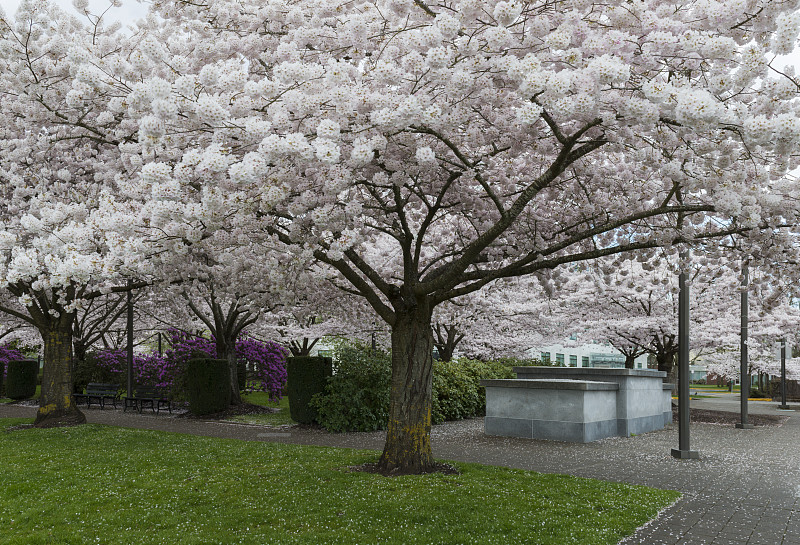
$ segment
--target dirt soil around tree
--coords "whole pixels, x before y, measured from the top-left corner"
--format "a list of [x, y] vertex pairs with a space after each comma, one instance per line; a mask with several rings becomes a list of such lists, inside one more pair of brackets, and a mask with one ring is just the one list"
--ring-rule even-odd
[[[732, 426], [741, 421], [739, 412], [732, 412], [690, 408], [690, 421], [697, 423], [706, 423], [728, 425]], [[748, 419], [749, 423], [758, 426], [778, 426], [783, 424], [789, 416], [754, 414], [750, 414]], [[673, 413], [673, 421], [678, 423], [678, 407], [674, 403], [672, 407]]]

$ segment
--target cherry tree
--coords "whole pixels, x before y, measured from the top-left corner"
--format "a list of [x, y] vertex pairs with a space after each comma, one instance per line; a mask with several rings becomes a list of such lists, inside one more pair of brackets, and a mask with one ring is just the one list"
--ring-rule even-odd
[[768, 59], [792, 50], [797, 37], [796, 2], [758, 4], [744, 0], [676, 6], [663, 2], [523, 2], [462, 0], [446, 3], [381, 0], [350, 2], [209, 0], [205, 2], [153, 2], [157, 14], [142, 31], [140, 50], [103, 82], [110, 86], [129, 80], [130, 93], [110, 106], [110, 113], [138, 126], [138, 145], [123, 149], [122, 164], [142, 163], [139, 184], [162, 202], [150, 206], [172, 216], [190, 217], [203, 207], [210, 221], [196, 222], [182, 236], [196, 241], [234, 221], [241, 229], [270, 233], [292, 251], [330, 266], [391, 327], [393, 370], [389, 428], [380, 466], [383, 472], [421, 472], [433, 468], [430, 440], [432, 317], [437, 306], [479, 290], [496, 280], [552, 270], [562, 265], [635, 250], [652, 253], [653, 248], [777, 225], [794, 216], [796, 186], [782, 176], [797, 165], [796, 145], [800, 134], [793, 70], [773, 66]]
[[83, 95], [105, 93], [95, 72], [108, 56], [124, 51], [127, 40], [97, 18], [88, 26], [46, 2], [24, 1], [13, 20], [0, 12], [0, 212], [0, 311], [36, 328], [45, 346], [42, 391], [35, 426], [78, 424], [86, 420], [72, 400], [72, 335], [78, 313], [90, 300], [126, 289], [121, 275], [139, 266], [135, 244], [121, 237], [114, 229], [131, 223], [130, 208], [112, 197], [125, 181], [120, 168], [118, 144], [132, 133], [113, 118], [82, 103]]

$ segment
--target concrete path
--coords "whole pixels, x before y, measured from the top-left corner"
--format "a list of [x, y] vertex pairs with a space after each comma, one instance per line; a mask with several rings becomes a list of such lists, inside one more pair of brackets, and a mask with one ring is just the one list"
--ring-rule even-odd
[[[681, 461], [671, 457], [669, 449], [677, 447], [677, 425], [673, 424], [664, 430], [627, 438], [611, 438], [587, 444], [575, 444], [484, 436], [482, 418], [434, 426], [431, 439], [436, 458], [480, 463], [638, 484], [681, 491], [684, 496], [655, 520], [625, 540], [623, 544], [670, 545], [712, 544], [800, 545], [800, 411], [779, 411], [773, 402], [750, 402], [750, 414], [782, 414], [790, 417], [783, 425], [744, 430], [725, 425], [691, 424], [691, 448], [699, 451], [701, 459]], [[109, 410], [85, 410], [88, 422], [246, 440], [380, 450], [384, 440], [384, 433], [329, 434], [317, 429], [278, 428], [210, 422]], [[691, 407], [738, 412], [739, 402], [737, 394], [694, 401]], [[35, 408], [0, 405], [0, 417], [29, 417], [35, 415]]]

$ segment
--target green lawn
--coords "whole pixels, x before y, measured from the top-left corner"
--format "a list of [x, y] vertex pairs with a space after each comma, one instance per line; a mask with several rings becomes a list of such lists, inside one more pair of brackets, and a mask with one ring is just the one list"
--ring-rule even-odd
[[[346, 467], [376, 460], [375, 452], [248, 442], [93, 425], [79, 427], [42, 430], [0, 431], [0, 541], [5, 545], [65, 544], [171, 544], [395, 543], [454, 544], [458, 543], [615, 544], [680, 496], [676, 492], [570, 477], [459, 463], [460, 476], [433, 475], [391, 478], [347, 471]], [[29, 420], [0, 419], [0, 429]]]
[[284, 396], [278, 403], [269, 400], [269, 395], [261, 391], [248, 394], [243, 394], [242, 399], [246, 402], [267, 407], [278, 408], [279, 412], [270, 414], [234, 416], [229, 420], [240, 422], [272, 426], [293, 425], [297, 423], [291, 419], [289, 410], [288, 397]]

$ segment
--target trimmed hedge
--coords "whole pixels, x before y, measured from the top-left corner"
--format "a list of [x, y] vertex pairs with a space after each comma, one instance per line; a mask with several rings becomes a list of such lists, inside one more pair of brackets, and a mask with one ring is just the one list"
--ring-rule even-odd
[[189, 405], [189, 411], [196, 415], [203, 415], [221, 412], [227, 409], [231, 400], [230, 377], [227, 360], [222, 360], [207, 358], [198, 358], [189, 360], [188, 365], [187, 382]]
[[244, 360], [237, 360], [237, 375], [238, 387], [239, 391], [244, 391], [247, 386], [247, 362]]
[[289, 404], [291, 419], [299, 423], [309, 424], [318, 420], [318, 412], [316, 407], [311, 404], [312, 397], [324, 391], [328, 379], [332, 374], [332, 357], [316, 357], [307, 356], [303, 357], [287, 357], [287, 395], [289, 399]]
[[[365, 345], [354, 343], [344, 343], [336, 348], [336, 373], [329, 379], [324, 392], [314, 397], [312, 404], [318, 411], [318, 422], [329, 431], [373, 431], [386, 428], [388, 421], [391, 373], [391, 354], [381, 350], [374, 351]], [[475, 360], [460, 359], [448, 362], [434, 361], [433, 368], [432, 423], [436, 424], [449, 420], [455, 420], [485, 415], [485, 389], [480, 386], [480, 379], [515, 378], [512, 369], [502, 361], [483, 362]]]
[[8, 369], [6, 379], [6, 397], [17, 400], [32, 398], [36, 392], [37, 380], [39, 372], [39, 364], [37, 360], [13, 360], [8, 362]]
[[0, 397], [3, 397], [3, 391], [5, 370], [5, 366], [4, 362], [0, 361]]

